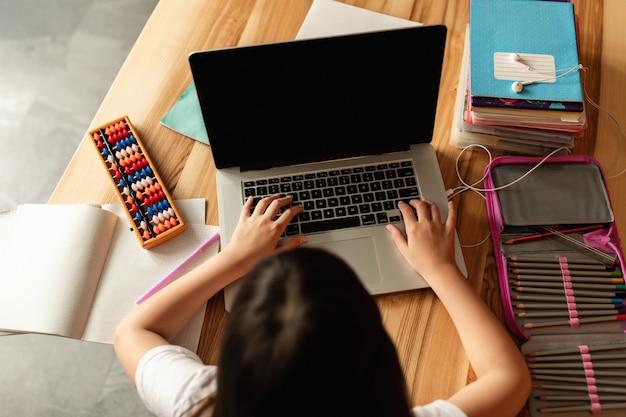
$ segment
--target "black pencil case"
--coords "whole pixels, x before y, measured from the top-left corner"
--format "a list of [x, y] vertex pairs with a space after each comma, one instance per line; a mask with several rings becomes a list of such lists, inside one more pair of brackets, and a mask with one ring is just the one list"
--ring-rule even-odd
[[620, 242], [614, 220], [612, 206], [600, 165], [595, 159], [581, 154], [548, 158], [521, 156], [502, 156], [494, 159], [485, 169], [486, 202], [506, 323], [513, 334], [525, 341], [522, 346], [533, 380], [533, 390], [529, 403], [530, 414], [534, 417], [546, 414], [573, 417], [594, 415], [611, 417], [626, 416], [626, 295], [622, 267], [624, 260]]

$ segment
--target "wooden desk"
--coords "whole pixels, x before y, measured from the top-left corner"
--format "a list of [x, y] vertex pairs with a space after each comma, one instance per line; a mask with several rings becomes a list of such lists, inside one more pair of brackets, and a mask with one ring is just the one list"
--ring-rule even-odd
[[[294, 39], [312, 0], [275, 1], [271, 0], [160, 0], [92, 122], [90, 129], [124, 115], [129, 116], [174, 198], [204, 197], [207, 201], [207, 224], [218, 224], [218, 218], [214, 180], [215, 172], [210, 147], [182, 136], [161, 126], [158, 121], [173, 105], [191, 81], [187, 57], [191, 51], [205, 49]], [[376, 297], [387, 328], [397, 345], [413, 401], [417, 404], [448, 396], [472, 379], [472, 372], [451, 322], [442, 305], [429, 289]], [[589, 69], [586, 81], [587, 92], [594, 101], [607, 108], [626, 126], [626, 31], [621, 20], [626, 14], [626, 4], [622, 0], [588, 1], [574, 0], [580, 20], [581, 60]], [[468, 14], [468, 0], [429, 1], [421, 0], [342, 0], [347, 3], [384, 13], [429, 24], [444, 23], [449, 29], [434, 139], [446, 187], [461, 185], [455, 174], [455, 161], [460, 150], [449, 145], [449, 136]], [[49, 203], [109, 203], [117, 201], [109, 180], [88, 140], [83, 140], [53, 194]], [[577, 142], [574, 152], [594, 155], [603, 165], [609, 176], [626, 168], [623, 139], [608, 117], [587, 105], [589, 124], [585, 137]], [[469, 273], [469, 279], [498, 316], [502, 318], [496, 271], [490, 242], [463, 250]], [[484, 199], [469, 191], [455, 198], [459, 211], [458, 233], [462, 244], [473, 244], [485, 238], [489, 232]], [[218, 345], [225, 316], [222, 296], [218, 296], [209, 301], [199, 353], [207, 363], [216, 363]], [[626, 235], [626, 174], [608, 181], [621, 236]], [[488, 157], [481, 151], [467, 151], [460, 160], [460, 173], [470, 183], [480, 179]]]

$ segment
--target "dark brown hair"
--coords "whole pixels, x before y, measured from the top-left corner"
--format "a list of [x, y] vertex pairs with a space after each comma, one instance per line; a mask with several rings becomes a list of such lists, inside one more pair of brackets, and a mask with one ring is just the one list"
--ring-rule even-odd
[[214, 417], [351, 416], [410, 416], [405, 380], [394, 345], [383, 326], [378, 306], [350, 267], [341, 259], [323, 250], [302, 247], [268, 257], [260, 262], [245, 276], [225, 326], [218, 366], [218, 388]]

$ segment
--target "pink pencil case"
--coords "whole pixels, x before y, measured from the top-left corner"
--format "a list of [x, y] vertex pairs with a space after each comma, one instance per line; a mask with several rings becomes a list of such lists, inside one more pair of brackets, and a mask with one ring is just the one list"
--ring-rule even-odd
[[624, 259], [602, 168], [595, 159], [583, 155], [554, 156], [541, 163], [542, 157], [520, 156], [503, 156], [495, 158], [485, 169], [486, 202], [506, 324], [512, 333], [523, 341], [521, 349], [526, 356], [533, 379], [534, 389], [528, 404], [532, 417], [548, 414], [572, 417], [595, 415], [609, 417], [626, 416], [626, 396], [614, 393], [626, 393], [626, 289], [623, 273]]

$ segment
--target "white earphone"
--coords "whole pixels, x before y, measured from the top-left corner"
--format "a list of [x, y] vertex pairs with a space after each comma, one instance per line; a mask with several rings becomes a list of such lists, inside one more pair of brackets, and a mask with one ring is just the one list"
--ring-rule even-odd
[[[530, 85], [536, 82], [549, 81], [562, 77], [572, 72], [583, 68], [582, 63], [572, 68], [569, 68], [560, 70], [556, 70], [555, 72], [566, 71], [560, 75], [552, 76], [549, 74], [543, 74], [551, 77], [542, 80], [524, 81], [516, 81], [512, 83], [511, 88], [515, 93], [521, 93], [525, 85]], [[510, 53], [510, 59], [514, 64], [522, 67], [530, 71], [534, 71], [534, 69], [532, 68], [523, 61], [521, 57], [518, 53]]]
[[526, 85], [529, 85], [534, 83], [534, 81], [514, 81], [511, 86], [512, 90], [516, 93], [520, 93], [523, 91], [523, 87]]
[[511, 61], [517, 65], [529, 70], [531, 70], [530, 66], [529, 66], [523, 62], [520, 55], [517, 53], [511, 53], [510, 56]]
[[[526, 69], [530, 71], [532, 70], [530, 66], [525, 63], [524, 62], [521, 57], [518, 53], [510, 53], [510, 60], [516, 65]], [[511, 89], [516, 93], [521, 93], [525, 85], [533, 84], [533, 81], [516, 81], [512, 83]]]

